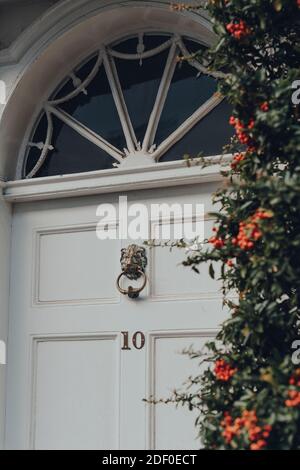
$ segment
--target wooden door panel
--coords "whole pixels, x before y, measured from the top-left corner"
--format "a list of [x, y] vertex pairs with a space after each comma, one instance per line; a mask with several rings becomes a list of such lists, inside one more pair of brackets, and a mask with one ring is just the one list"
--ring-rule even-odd
[[[149, 350], [147, 370], [148, 376], [148, 390], [149, 396], [153, 396], [156, 400], [170, 398], [174, 390], [185, 390], [184, 384], [192, 374], [198, 375], [201, 371], [198, 365], [199, 361], [193, 361], [183, 353], [191, 347], [195, 350], [204, 352], [204, 344], [215, 336], [217, 330], [171, 331], [157, 332], [150, 333], [149, 340]], [[149, 405], [148, 414], [148, 448], [161, 450], [166, 449], [199, 449], [200, 445], [194, 425], [197, 415], [197, 411], [190, 412], [187, 408], [177, 407], [173, 404], [159, 404], [155, 405]]]
[[118, 335], [103, 335], [101, 336], [71, 336], [35, 338], [33, 360], [34, 367], [32, 405], [31, 428], [32, 447], [36, 449], [116, 449], [119, 443], [119, 374], [120, 368], [119, 359], [120, 355]]
[[[115, 280], [119, 271], [119, 261], [116, 255], [120, 249], [120, 240], [104, 240], [100, 242], [96, 236], [95, 225], [87, 226], [83, 225], [37, 232], [35, 286], [35, 303], [42, 305], [53, 303], [57, 304], [108, 303], [118, 302], [120, 297], [118, 292], [115, 288]], [[105, 276], [102, 274], [105, 268]]]

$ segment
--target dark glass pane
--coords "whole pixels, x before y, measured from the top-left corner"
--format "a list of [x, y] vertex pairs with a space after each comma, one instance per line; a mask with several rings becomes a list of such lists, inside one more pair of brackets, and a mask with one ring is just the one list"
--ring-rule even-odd
[[[142, 60], [129, 60], [115, 59], [123, 93], [137, 138], [142, 143], [169, 53], [169, 49], [153, 57]], [[105, 71], [102, 65], [97, 75], [87, 87], [88, 95], [82, 93], [73, 99], [60, 105], [63, 110], [121, 150], [127, 145]], [[211, 97], [216, 90], [216, 82], [213, 78], [202, 75], [197, 79], [197, 70], [185, 62], [177, 65], [159, 125], [155, 141], [157, 146], [174, 131], [196, 110]], [[111, 168], [115, 160], [102, 150], [81, 136], [57, 118], [53, 116], [54, 130], [52, 142], [54, 150], [49, 152], [46, 162], [36, 176], [46, 176], [90, 171]], [[179, 160], [187, 153], [194, 156], [201, 152], [208, 155], [221, 153], [223, 145], [227, 143], [232, 134], [232, 129], [228, 123], [231, 108], [223, 102], [192, 129], [181, 141], [176, 144], [162, 157], [161, 161]], [[156, 35], [146, 34], [143, 38], [146, 51], [153, 49], [167, 41], [171, 35]], [[137, 54], [138, 37], [132, 37], [112, 47], [122, 53]], [[39, 121], [31, 141], [36, 143], [45, 142], [47, 131], [47, 120], [44, 113]], [[77, 77], [84, 81], [92, 70], [97, 60], [97, 53], [74, 71]], [[53, 94], [52, 99], [62, 98], [74, 90], [72, 78], [67, 78]], [[42, 150], [29, 146], [27, 155], [26, 174], [30, 172], [38, 160]], [[185, 45], [190, 53], [204, 50], [204, 46], [185, 38]]]
[[155, 139], [155, 143], [158, 145], [164, 140], [173, 132], [204, 103], [210, 98], [217, 89], [217, 83], [214, 78], [204, 75], [197, 78], [197, 70], [185, 61], [178, 64], [174, 75], [162, 115], [159, 124]]
[[55, 92], [51, 98], [52, 100], [63, 98], [69, 94], [69, 93], [73, 92], [75, 88], [71, 79], [67, 79], [60, 87], [58, 91]]
[[[169, 51], [168, 49], [150, 58], [144, 59], [140, 64], [140, 60], [131, 60], [115, 59], [117, 69], [126, 104], [136, 135], [138, 141], [142, 142], [144, 138], [150, 115], [154, 105], [160, 83], [166, 63]], [[147, 50], [156, 47], [157, 38], [152, 36], [147, 38]]]
[[[54, 118], [54, 128], [53, 141], [54, 150], [49, 152], [48, 156], [44, 164], [35, 177], [40, 177], [84, 172], [112, 168], [112, 165], [115, 160], [102, 150], [81, 136], [69, 127], [56, 118]], [[28, 173], [35, 163], [34, 155], [30, 153], [28, 160], [26, 171]]]
[[208, 49], [203, 45], [197, 42], [193, 40], [187, 39], [185, 38], [183, 41], [185, 46], [190, 54], [193, 54], [200, 53]]
[[183, 138], [171, 148], [170, 148], [168, 152], [161, 157], [160, 162], [164, 162], [182, 159], [185, 154], [195, 157], [201, 152], [207, 156], [218, 155], [222, 153], [222, 147], [230, 142], [230, 139], [233, 134], [232, 126], [229, 125], [229, 118], [232, 112], [231, 106], [224, 102], [223, 102], [213, 110], [204, 118]]
[[[112, 49], [122, 53], [131, 54], [137, 54], [137, 48], [139, 41], [138, 36], [135, 36], [116, 44], [112, 46]], [[170, 37], [170, 35], [157, 35], [145, 34], [143, 37], [143, 43], [145, 47], [145, 51], [147, 51], [155, 48], [166, 42]]]
[[[90, 73], [93, 69], [96, 63], [98, 56], [98, 54], [87, 60], [75, 70], [75, 76], [84, 81], [88, 77]], [[73, 91], [78, 86], [74, 86], [73, 81], [70, 77], [63, 82], [53, 94], [51, 99], [59, 99], [64, 97]]]
[[[60, 107], [80, 122], [104, 138], [116, 147], [121, 150], [126, 147], [126, 143], [124, 135], [106, 74], [103, 65], [96, 76], [87, 88], [88, 95], [81, 94], [69, 101], [60, 105]], [[91, 68], [91, 64], [87, 63], [80, 71], [77, 75], [84, 78], [88, 75], [88, 71], [84, 71], [85, 67]]]

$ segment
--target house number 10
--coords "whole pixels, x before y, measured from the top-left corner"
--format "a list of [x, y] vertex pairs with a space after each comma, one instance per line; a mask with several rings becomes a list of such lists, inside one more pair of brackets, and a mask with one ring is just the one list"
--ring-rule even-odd
[[[133, 334], [132, 339], [132, 343], [135, 349], [139, 350], [143, 349], [143, 348], [145, 344], [145, 336], [142, 332], [138, 331]], [[124, 331], [120, 333], [123, 335], [123, 345], [122, 350], [131, 350], [131, 348], [129, 345], [129, 333], [128, 331]]]

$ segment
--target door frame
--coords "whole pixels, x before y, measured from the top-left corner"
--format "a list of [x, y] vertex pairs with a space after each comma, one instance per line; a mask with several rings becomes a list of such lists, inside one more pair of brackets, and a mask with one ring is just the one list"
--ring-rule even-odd
[[13, 203], [65, 198], [117, 192], [126, 192], [134, 190], [197, 184], [202, 183], [221, 182], [224, 178], [221, 174], [221, 170], [227, 170], [232, 157], [229, 153], [222, 156], [213, 156], [205, 158], [208, 164], [202, 166], [201, 161], [196, 159], [189, 164], [184, 160], [153, 164], [134, 168], [101, 170], [91, 172], [49, 177], [10, 181], [3, 184], [3, 197], [6, 202]]
[[[26, 202], [35, 202], [43, 200], [68, 198], [79, 196], [90, 196], [96, 194], [126, 192], [134, 190], [152, 189], [166, 187], [192, 186], [198, 184], [216, 183], [225, 181], [219, 170], [226, 168], [231, 159], [230, 155], [223, 156], [207, 157], [211, 164], [205, 167], [195, 162], [191, 167], [184, 161], [178, 161], [159, 164], [133, 169], [115, 169], [57, 177], [39, 178], [4, 183], [4, 198], [11, 205]], [[151, 331], [148, 335], [150, 347], [147, 359], [148, 364], [155, 347], [155, 339], [162, 337], [177, 337], [176, 332]], [[147, 411], [149, 425], [146, 429], [146, 448], [154, 448], [154, 422], [155, 418], [153, 410]], [[183, 335], [196, 336], [215, 336], [217, 329], [206, 328], [202, 330], [186, 330]], [[33, 431], [30, 427], [28, 434], [28, 446], [32, 449]], [[35, 343], [45, 340], [43, 335], [31, 335]], [[28, 416], [32, 416], [32, 405], [33, 395], [31, 395], [30, 405], [27, 410]], [[150, 397], [152, 393], [151, 379], [146, 383]], [[29, 364], [32, 365], [33, 351], [31, 346]], [[64, 334], [51, 334], [55, 338], [60, 337], [65, 338]], [[82, 337], [82, 334], [73, 333], [72, 337]], [[32, 421], [28, 417], [28, 424]]]

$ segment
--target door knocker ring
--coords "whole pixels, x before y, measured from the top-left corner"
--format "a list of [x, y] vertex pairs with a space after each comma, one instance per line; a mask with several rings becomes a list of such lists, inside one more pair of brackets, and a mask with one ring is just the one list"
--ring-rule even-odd
[[[145, 248], [134, 244], [133, 244], [121, 250], [121, 259], [120, 259], [122, 271], [120, 275], [118, 276], [116, 284], [118, 289], [120, 293], [124, 295], [128, 295], [129, 298], [134, 299], [138, 298], [140, 293], [142, 292], [146, 285], [147, 281], [147, 277], [145, 271], [147, 264], [147, 259], [146, 252]], [[120, 286], [120, 282], [122, 277], [126, 277], [131, 280], [139, 280], [142, 276], [143, 280], [141, 287], [135, 287], [129, 286], [126, 290]]]

